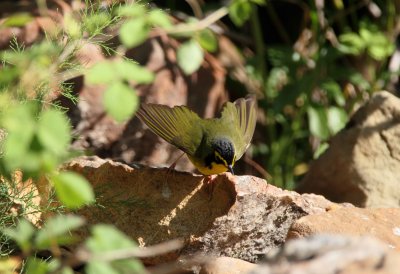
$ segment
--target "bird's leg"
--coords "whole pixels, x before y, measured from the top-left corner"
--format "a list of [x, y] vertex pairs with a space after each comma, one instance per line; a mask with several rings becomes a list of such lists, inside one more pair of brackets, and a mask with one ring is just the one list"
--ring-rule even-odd
[[205, 175], [203, 179], [204, 186], [206, 187], [206, 192], [208, 192], [209, 196], [209, 200], [211, 201], [212, 199], [215, 186], [214, 182], [213, 182], [215, 178], [213, 175]]
[[173, 169], [171, 170], [175, 169], [177, 163], [182, 157], [185, 153], [182, 153], [170, 166], [168, 169], [168, 170]]
[[162, 191], [163, 196], [167, 198], [169, 198], [171, 195], [171, 191], [168, 185], [168, 178], [171, 173], [172, 173], [172, 177], [176, 165], [179, 160], [181, 159], [184, 154], [183, 152], [168, 168], [167, 171], [166, 179], [163, 184]]

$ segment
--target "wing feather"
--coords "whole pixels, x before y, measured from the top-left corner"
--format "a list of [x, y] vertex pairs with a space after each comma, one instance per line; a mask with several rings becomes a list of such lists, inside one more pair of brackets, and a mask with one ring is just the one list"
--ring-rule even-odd
[[237, 136], [240, 146], [236, 147], [236, 157], [237, 159], [241, 158], [249, 146], [255, 130], [257, 113], [256, 100], [257, 99], [253, 96], [245, 98], [241, 98], [232, 103], [227, 103], [224, 107], [221, 116], [225, 123], [232, 123], [234, 128], [236, 128], [239, 136]]
[[235, 101], [234, 103], [237, 109], [239, 117], [241, 131], [244, 137], [244, 141], [246, 144], [243, 154], [249, 146], [255, 130], [256, 123], [257, 117], [257, 112], [256, 99], [253, 95], [253, 97], [241, 98]]
[[185, 106], [177, 106], [172, 108], [164, 105], [154, 104], [142, 104], [137, 113], [138, 118], [148, 126], [154, 133], [170, 143], [176, 146], [188, 154], [193, 155], [196, 151], [201, 141], [203, 132], [201, 126], [201, 120], [199, 116]]

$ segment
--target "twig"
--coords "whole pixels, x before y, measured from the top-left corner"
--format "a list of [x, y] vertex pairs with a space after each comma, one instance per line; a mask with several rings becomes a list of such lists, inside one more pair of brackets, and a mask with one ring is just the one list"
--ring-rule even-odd
[[178, 239], [173, 240], [162, 243], [148, 247], [142, 248], [135, 247], [131, 248], [117, 250], [105, 252], [97, 254], [92, 253], [86, 249], [81, 249], [76, 252], [76, 258], [81, 262], [87, 262], [91, 260], [96, 260], [106, 262], [117, 260], [133, 258], [143, 258], [157, 256], [179, 249], [183, 247], [183, 241]]
[[278, 32], [279, 35], [286, 44], [291, 44], [291, 40], [290, 37], [280, 19], [277, 15], [275, 10], [271, 2], [268, 2], [266, 7], [267, 9], [268, 14], [270, 17], [274, 26], [277, 28]]
[[249, 157], [245, 155], [244, 160], [244, 161], [258, 171], [264, 178], [268, 179], [272, 178], [271, 174], [268, 173], [261, 165], [257, 163]]
[[184, 24], [176, 25], [175, 29], [166, 30], [166, 33], [170, 35], [175, 35], [190, 32], [194, 32], [202, 30], [207, 28], [228, 14], [228, 12], [229, 12], [227, 7], [221, 7], [203, 19], [199, 21], [194, 24]]
[[186, 0], [186, 1], [190, 6], [193, 11], [193, 12], [195, 16], [195, 17], [199, 19], [203, 17], [203, 14], [199, 3], [198, 0]]
[[165, 242], [155, 245], [148, 247], [143, 248], [135, 247], [124, 249], [117, 250], [94, 254], [85, 247], [81, 247], [76, 250], [72, 255], [66, 256], [64, 260], [62, 260], [60, 265], [54, 270], [50, 274], [60, 273], [59, 272], [63, 267], [68, 266], [73, 268], [86, 263], [92, 260], [107, 262], [118, 260], [133, 258], [141, 258], [157, 256], [182, 248], [184, 244], [182, 240], [177, 239]]

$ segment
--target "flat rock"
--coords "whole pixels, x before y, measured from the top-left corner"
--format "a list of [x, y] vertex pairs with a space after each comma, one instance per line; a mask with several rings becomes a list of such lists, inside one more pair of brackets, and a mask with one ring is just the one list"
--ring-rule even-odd
[[289, 228], [295, 220], [307, 215], [321, 213], [333, 208], [342, 207], [327, 200], [321, 196], [310, 194], [301, 195], [295, 192], [283, 190], [268, 184], [265, 180], [250, 176], [236, 176], [226, 173], [219, 175], [209, 184], [204, 184], [203, 176], [180, 172], [170, 172], [166, 169], [158, 169], [142, 167], [134, 167], [96, 157], [82, 157], [71, 161], [65, 168], [83, 174], [92, 184], [96, 193], [97, 205], [83, 209], [79, 213], [85, 216], [90, 223], [111, 223], [136, 240], [143, 247], [176, 238], [185, 238], [187, 245], [180, 251], [161, 258], [148, 259], [145, 263], [154, 264], [174, 259], [181, 255], [190, 255], [201, 252], [211, 256], [228, 256], [254, 262], [267, 251], [284, 243]]
[[303, 192], [322, 194], [329, 199], [336, 202], [349, 202], [361, 207], [400, 207], [400, 190], [399, 186], [400, 180], [400, 99], [387, 92], [374, 93], [371, 99], [354, 114], [346, 128], [331, 139], [329, 149], [312, 164], [310, 169], [297, 190]]
[[315, 234], [327, 233], [338, 234], [343, 234], [359, 236], [367, 235], [376, 237], [392, 248], [400, 251], [400, 209], [394, 208], [386, 208], [366, 209], [352, 207], [354, 208], [342, 208], [326, 212], [321, 214], [305, 216], [295, 221], [290, 229], [288, 233], [288, 238], [300, 238]]
[[400, 265], [400, 253], [393, 250], [386, 244], [372, 237], [354, 237], [339, 235], [315, 235], [311, 237], [289, 241], [281, 248], [269, 255], [267, 261], [248, 273], [255, 274], [359, 274], [395, 274], [399, 273]]

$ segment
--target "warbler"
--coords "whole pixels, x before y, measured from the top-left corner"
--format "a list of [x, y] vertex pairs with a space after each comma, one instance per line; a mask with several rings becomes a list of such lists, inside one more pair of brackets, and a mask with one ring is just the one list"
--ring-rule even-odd
[[208, 175], [218, 174], [229, 171], [234, 174], [233, 167], [236, 161], [240, 159], [248, 148], [250, 144], [256, 125], [256, 101], [255, 97], [239, 98], [234, 102], [226, 102], [221, 111], [219, 118], [203, 119], [186, 106], [180, 106], [170, 107], [158, 104], [142, 104], [136, 115], [144, 123], [157, 135], [166, 141], [182, 150], [188, 157], [201, 174]]

